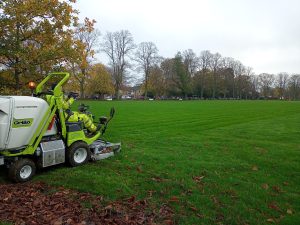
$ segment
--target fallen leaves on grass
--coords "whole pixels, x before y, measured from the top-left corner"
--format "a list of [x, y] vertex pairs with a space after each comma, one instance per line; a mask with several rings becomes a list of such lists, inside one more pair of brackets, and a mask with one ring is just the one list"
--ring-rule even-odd
[[198, 210], [196, 207], [192, 206], [189, 207], [192, 211], [197, 212]]
[[288, 214], [292, 215], [293, 213], [292, 209], [287, 209], [287, 214]]
[[269, 218], [268, 217], [267, 222], [271, 223], [275, 223], [275, 219], [271, 218]]
[[150, 199], [153, 195], [153, 193], [157, 192], [153, 190], [148, 190], [147, 193], [148, 191], [148, 196]]
[[268, 206], [270, 209], [274, 209], [276, 211], [281, 212], [281, 210], [277, 204], [276, 202], [272, 202], [268, 204]]
[[285, 181], [284, 183], [283, 181], [283, 184], [284, 186], [288, 186], [289, 184], [289, 183]]
[[258, 168], [255, 164], [252, 168], [252, 171], [258, 171]]
[[200, 183], [205, 176], [194, 176], [193, 179], [196, 183]]
[[142, 170], [141, 166], [139, 166], [135, 169], [140, 173], [142, 172]]
[[175, 196], [172, 196], [169, 201], [172, 202], [179, 202], [179, 198]]
[[281, 193], [283, 192], [279, 186], [272, 186], [272, 189], [274, 192]]
[[151, 180], [157, 182], [163, 182], [167, 180], [162, 178], [161, 178], [157, 176], [153, 177], [152, 176]]
[[219, 213], [216, 214], [216, 221], [218, 222], [222, 222], [225, 218], [224, 214], [219, 212]]
[[130, 198], [124, 199], [129, 203], [131, 203], [135, 201], [136, 197], [137, 196], [132, 195], [134, 196], [128, 197]]
[[195, 215], [199, 218], [204, 218], [204, 215], [199, 213]]
[[256, 145], [255, 150], [260, 154], [264, 154], [268, 152], [267, 149], [261, 148], [263, 147], [257, 147]]
[[188, 195], [189, 195], [193, 194], [193, 190], [189, 189], [187, 190], [186, 190], [185, 194]]
[[166, 220], [165, 219], [164, 224], [169, 225], [173, 225], [174, 224], [172, 220]]
[[129, 172], [131, 169], [131, 167], [127, 165], [126, 168]]
[[[164, 204], [157, 209], [145, 200], [137, 200], [135, 195], [126, 199], [115, 201], [108, 203], [104, 203], [102, 196], [96, 196], [86, 193], [81, 193], [60, 187], [56, 190], [52, 187], [43, 183], [27, 183], [25, 184], [5, 184], [0, 186], [1, 190], [0, 195], [0, 221], [10, 221], [16, 224], [26, 224], [30, 225], [39, 224], [57, 224], [55, 225], [67, 224], [71, 225], [76, 224], [147, 224], [162, 223], [162, 221], [172, 221], [173, 225], [173, 217], [174, 213], [168, 205]], [[89, 207], [84, 207], [83, 203], [87, 203]]]
[[265, 183], [263, 185], [262, 183], [262, 188], [266, 190], [270, 189], [269, 188], [269, 185]]
[[211, 196], [211, 199], [216, 207], [218, 207], [218, 208], [222, 206], [222, 204], [220, 200], [215, 196]]

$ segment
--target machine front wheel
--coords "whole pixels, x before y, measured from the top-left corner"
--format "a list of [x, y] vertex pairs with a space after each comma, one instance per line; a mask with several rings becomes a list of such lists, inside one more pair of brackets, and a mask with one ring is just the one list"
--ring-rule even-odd
[[30, 180], [35, 174], [36, 170], [36, 166], [34, 162], [30, 159], [26, 158], [22, 158], [12, 163], [10, 167], [9, 166], [8, 174], [9, 178], [15, 182], [25, 182]]
[[74, 142], [69, 148], [67, 152], [67, 162], [73, 167], [78, 166], [84, 164], [90, 160], [91, 154], [89, 148], [89, 147], [86, 143], [82, 142]]

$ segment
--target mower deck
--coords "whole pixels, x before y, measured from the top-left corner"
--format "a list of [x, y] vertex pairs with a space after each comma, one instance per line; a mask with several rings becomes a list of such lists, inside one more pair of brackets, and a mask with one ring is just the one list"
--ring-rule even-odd
[[121, 143], [114, 143], [103, 141], [105, 140], [98, 139], [90, 145], [90, 149], [92, 153], [91, 158], [93, 161], [105, 159], [113, 156], [121, 150]]

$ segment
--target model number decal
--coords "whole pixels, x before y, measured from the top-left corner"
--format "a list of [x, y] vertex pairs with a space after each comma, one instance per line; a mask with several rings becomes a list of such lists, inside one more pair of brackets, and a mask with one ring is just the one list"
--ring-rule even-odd
[[30, 127], [32, 125], [33, 119], [31, 118], [27, 118], [23, 119], [13, 119], [12, 129], [13, 128], [17, 128], [26, 127]]

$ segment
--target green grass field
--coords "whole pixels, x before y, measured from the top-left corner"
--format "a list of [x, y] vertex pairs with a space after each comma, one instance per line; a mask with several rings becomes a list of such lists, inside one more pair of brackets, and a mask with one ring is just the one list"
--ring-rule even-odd
[[116, 157], [75, 168], [70, 168], [63, 166], [41, 171], [33, 180], [41, 180], [53, 185], [62, 185], [66, 187], [103, 196], [108, 201], [123, 198], [134, 195], [138, 198], [147, 198], [152, 205], [168, 204], [175, 210], [175, 223], [182, 224], [266, 224], [272, 223], [287, 224], [299, 224], [300, 218], [300, 102], [262, 101], [141, 101], [104, 102], [91, 101], [83, 103], [89, 104], [93, 113], [100, 116], [108, 112], [111, 106], [116, 107], [116, 114], [105, 136], [110, 140], [116, 142], [122, 141], [122, 152]]

